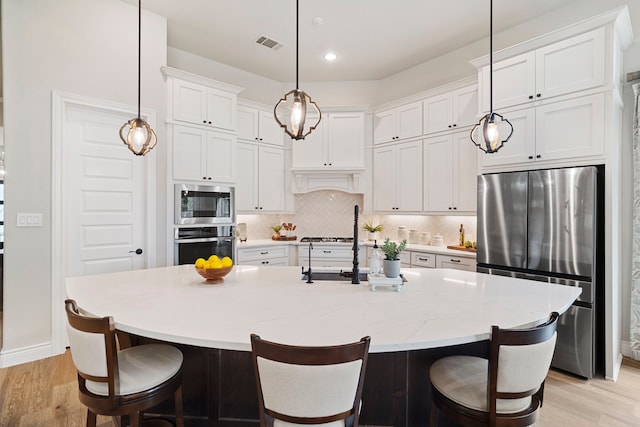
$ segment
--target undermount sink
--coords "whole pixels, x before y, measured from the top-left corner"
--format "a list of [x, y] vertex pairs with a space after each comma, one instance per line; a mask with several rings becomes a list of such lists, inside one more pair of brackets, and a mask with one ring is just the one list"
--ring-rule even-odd
[[[324, 271], [314, 272], [312, 269], [312, 281], [351, 281], [351, 271], [338, 271], [330, 272]], [[360, 281], [367, 281], [367, 272], [359, 272]], [[302, 280], [307, 280], [308, 278], [307, 274], [302, 274]]]

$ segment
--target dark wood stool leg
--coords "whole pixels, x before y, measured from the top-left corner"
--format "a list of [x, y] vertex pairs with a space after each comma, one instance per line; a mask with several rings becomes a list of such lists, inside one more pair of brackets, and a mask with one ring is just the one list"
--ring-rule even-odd
[[435, 403], [435, 402], [432, 401], [431, 405], [430, 416], [430, 427], [437, 427], [438, 423], [438, 409]]
[[94, 413], [89, 409], [87, 409], [87, 416], [86, 427], [96, 427], [96, 421], [97, 415]]
[[176, 389], [175, 396], [175, 411], [176, 427], [184, 427], [183, 401], [182, 392], [182, 387], [181, 385]]

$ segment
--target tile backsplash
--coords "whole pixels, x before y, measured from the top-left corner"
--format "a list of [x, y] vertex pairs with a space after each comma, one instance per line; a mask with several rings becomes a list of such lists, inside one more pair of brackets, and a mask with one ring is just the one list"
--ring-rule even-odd
[[[273, 233], [271, 226], [289, 222], [296, 225], [295, 235], [299, 238], [306, 236], [353, 236], [353, 214], [355, 205], [363, 206], [363, 196], [359, 194], [353, 194], [337, 191], [321, 190], [295, 196], [295, 214], [287, 215], [238, 215], [237, 222], [247, 224], [248, 239], [269, 239]], [[437, 232], [443, 236], [445, 245], [457, 244], [458, 240], [460, 224], [464, 224], [466, 240], [476, 240], [476, 216], [393, 215], [378, 215], [362, 213], [362, 208], [359, 220], [359, 231], [361, 238], [367, 238], [366, 232], [362, 231], [362, 225], [367, 221], [371, 221], [375, 224], [383, 223], [384, 229], [380, 234], [381, 239], [388, 237], [392, 240], [396, 240], [398, 227], [405, 226], [408, 230], [414, 228], [420, 231], [429, 231], [434, 236]]]

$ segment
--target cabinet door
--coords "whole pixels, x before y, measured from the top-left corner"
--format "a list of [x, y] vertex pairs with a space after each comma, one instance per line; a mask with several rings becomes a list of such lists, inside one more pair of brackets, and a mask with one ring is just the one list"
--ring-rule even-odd
[[376, 113], [374, 119], [374, 144], [388, 142], [396, 139], [395, 110], [388, 110], [386, 111]]
[[173, 80], [173, 119], [177, 120], [201, 125], [206, 123], [207, 95], [207, 87], [189, 82], [178, 80]]
[[535, 159], [536, 153], [536, 118], [535, 108], [528, 108], [521, 110], [506, 112], [502, 115], [509, 120], [513, 126], [513, 134], [510, 140], [496, 153], [486, 154], [482, 152], [479, 153], [481, 165], [485, 168], [529, 162]]
[[175, 126], [173, 132], [173, 179], [178, 180], [205, 181], [208, 177], [206, 170], [207, 159], [206, 140], [206, 131], [179, 126]]
[[598, 29], [536, 50], [536, 96], [542, 99], [599, 86], [604, 84], [605, 66], [604, 60], [605, 56], [605, 29], [602, 27]]
[[424, 211], [441, 212], [443, 211], [450, 212], [454, 210], [453, 192], [454, 180], [452, 139], [452, 135], [442, 135], [444, 136], [429, 138], [424, 141]]
[[207, 175], [213, 182], [228, 183], [235, 183], [236, 179], [236, 136], [219, 132], [213, 132], [209, 131], [207, 135]]
[[447, 268], [468, 271], [476, 272], [476, 260], [472, 258], [457, 257], [453, 256], [441, 255], [436, 255], [436, 264], [437, 268]]
[[236, 195], [236, 210], [239, 212], [249, 212], [254, 213], [259, 210], [258, 202], [258, 147], [254, 144], [239, 141], [237, 144], [236, 155], [239, 173], [237, 175], [235, 197]]
[[283, 149], [260, 146], [259, 149], [259, 201], [260, 211], [284, 211], [285, 207], [285, 157]]
[[396, 147], [397, 151], [396, 158], [397, 159], [396, 166], [396, 205], [401, 212], [420, 212], [422, 208], [423, 184], [423, 177], [422, 173], [423, 169], [422, 154], [422, 140], [413, 142], [400, 144]]
[[259, 119], [257, 110], [253, 108], [244, 106], [238, 106], [237, 113], [237, 134], [239, 139], [254, 141], [258, 141], [258, 126]]
[[364, 114], [356, 112], [350, 113], [330, 113], [327, 118], [328, 120], [328, 133], [326, 138], [327, 150], [327, 160], [330, 166], [334, 167], [353, 168], [364, 168], [365, 164], [364, 159], [365, 146], [364, 137]]
[[323, 169], [327, 166], [325, 142], [325, 136], [327, 125], [326, 117], [323, 117], [317, 128], [311, 132], [305, 139], [300, 141], [292, 140], [292, 168]]
[[274, 117], [273, 111], [269, 111], [259, 110], [258, 114], [259, 116], [259, 141], [266, 143], [280, 146], [284, 146], [284, 131], [277, 123]]
[[445, 94], [429, 98], [423, 101], [423, 120], [424, 134], [428, 134], [443, 131], [450, 130], [453, 125], [453, 99], [450, 93]]
[[478, 152], [483, 153], [478, 150], [470, 139], [468, 131], [454, 133], [452, 136], [453, 140], [454, 186], [454, 192], [453, 196], [454, 202], [454, 206], [457, 211], [471, 212], [475, 212], [477, 209], [476, 203], [477, 199], [477, 160]]
[[478, 88], [476, 84], [471, 86], [456, 90], [452, 93], [453, 115], [453, 127], [462, 127], [474, 125], [477, 121], [478, 111]]
[[235, 94], [230, 93], [210, 88], [207, 88], [207, 124], [216, 127], [235, 131], [237, 126], [236, 122], [237, 108], [237, 98]]
[[401, 139], [416, 137], [422, 135], [423, 131], [422, 124], [423, 117], [422, 108], [422, 101], [412, 103], [396, 108], [397, 119], [396, 130], [397, 136]]
[[373, 209], [376, 211], [395, 211], [397, 207], [396, 204], [396, 190], [395, 177], [396, 173], [395, 160], [395, 150], [393, 146], [386, 146], [373, 149]]
[[538, 107], [536, 111], [536, 160], [543, 160], [568, 159], [589, 156], [604, 156], [604, 93], [594, 95], [570, 99], [565, 101], [551, 103]]
[[[535, 52], [533, 51], [495, 63], [493, 67], [493, 105], [494, 111], [501, 108], [530, 102], [534, 99], [535, 91]], [[490, 111], [490, 95], [489, 66], [484, 66], [482, 72], [482, 107], [484, 113]]]

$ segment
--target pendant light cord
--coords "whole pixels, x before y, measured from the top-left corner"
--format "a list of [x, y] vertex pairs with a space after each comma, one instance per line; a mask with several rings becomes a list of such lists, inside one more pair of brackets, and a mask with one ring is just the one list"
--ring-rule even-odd
[[298, 80], [299, 76], [299, 63], [298, 65], [299, 57], [299, 4], [299, 0], [296, 0], [296, 90], [300, 89], [299, 88]]
[[492, 88], [493, 76], [493, 40], [492, 42], [493, 34], [493, 9], [492, 5], [494, 0], [490, 0], [490, 76], [489, 74], [490, 82], [490, 114], [493, 114], [493, 92]]
[[139, 5], [138, 28], [138, 119], [140, 119], [140, 110], [141, 88], [141, 0], [139, 0]]

